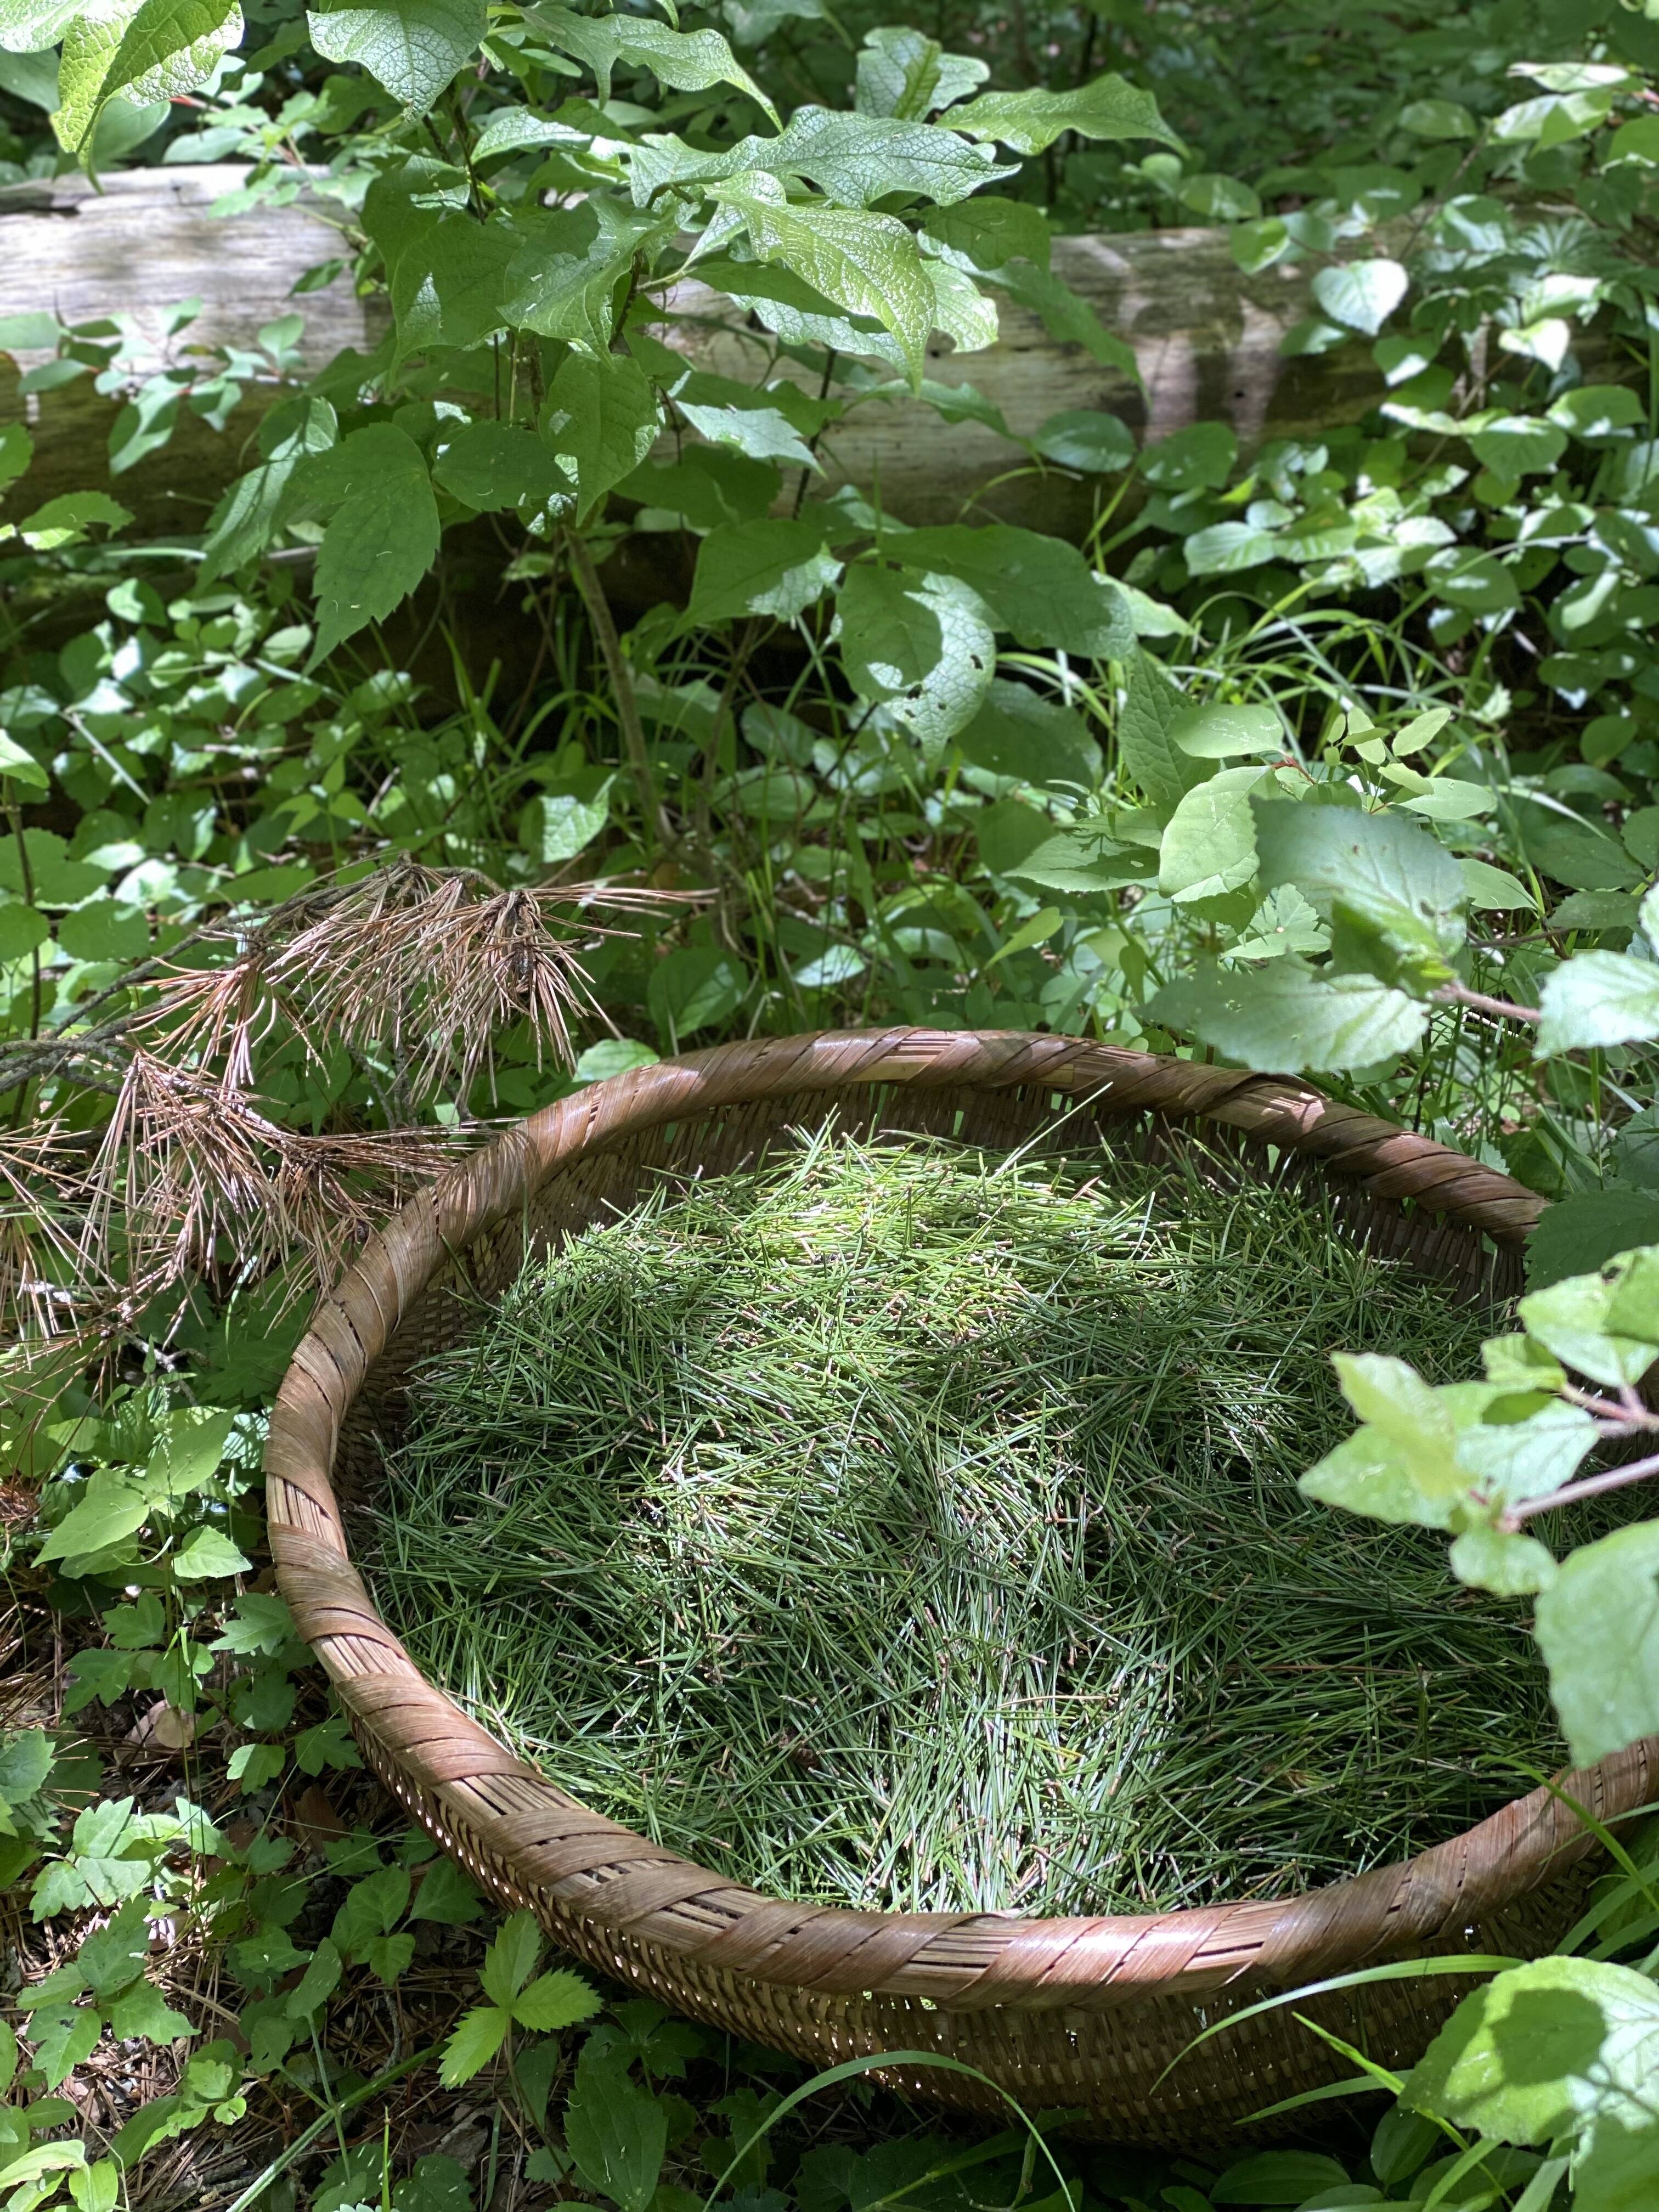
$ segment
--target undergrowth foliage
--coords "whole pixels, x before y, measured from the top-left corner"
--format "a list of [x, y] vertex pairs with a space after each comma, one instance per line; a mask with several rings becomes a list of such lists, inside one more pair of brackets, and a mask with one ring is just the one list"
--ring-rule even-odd
[[[0, 1767], [10, 2025], [0, 2033], [0, 2183], [9, 2212], [154, 2202], [435, 2212], [562, 2200], [682, 2212], [722, 2194], [750, 2212], [1384, 2203], [1629, 2212], [1659, 2197], [1654, 1843], [1632, 1834], [1560, 1957], [1498, 1971], [1405, 2080], [1336, 2053], [1389, 2107], [1328, 2148], [1123, 2160], [1032, 2132], [940, 2134], [845, 2075], [841, 2104], [802, 2106], [790, 2065], [585, 1984], [385, 1812], [263, 1566], [257, 1466], [264, 1411], [314, 1286], [396, 1199], [495, 1121], [667, 1050], [846, 1019], [1036, 1027], [1294, 1072], [1507, 1168], [1548, 1200], [1516, 1328], [1486, 1346], [1484, 1380], [1439, 1385], [1375, 1358], [1340, 1370], [1359, 1427], [1304, 1480], [1332, 1507], [1443, 1530], [1463, 1583], [1528, 1599], [1568, 1741], [1592, 1759], [1659, 1726], [1654, 1522], [1574, 1547], [1574, 1506], [1659, 1467], [1641, 1381], [1659, 1347], [1659, 891], [1657, 21], [1646, 7], [1493, 0], [1462, 11], [1316, 4], [938, 8], [927, 27], [805, 0], [655, 11], [429, 0], [297, 11], [280, 0], [0, 0], [7, 178], [151, 155], [246, 165], [227, 219], [310, 192], [338, 240], [251, 348], [197, 348], [181, 303], [161, 368], [119, 320], [64, 327], [48, 302], [0, 330], [28, 394], [83, 376], [124, 400], [96, 484], [38, 499], [25, 421], [0, 429], [8, 671], [0, 704], [0, 1240], [12, 1662]], [[1352, 419], [1246, 450], [1222, 422], [1159, 438], [1094, 408], [1013, 422], [939, 361], [989, 349], [1010, 302], [1104, 373], [1133, 356], [1057, 273], [1056, 229], [1225, 224], [1237, 266], [1306, 289], [1291, 353], [1357, 369]], [[950, 523], [913, 529], [869, 485], [829, 490], [839, 431], [866, 410], [977, 423], [1006, 453], [1003, 484]], [[250, 392], [269, 400], [243, 471], [198, 534], [140, 542], [119, 491], [186, 413], [222, 427]], [[483, 544], [533, 647], [515, 678], [472, 664], [451, 556]], [[303, 368], [306, 295], [337, 282], [375, 290], [389, 319], [376, 351]], [[998, 498], [1066, 488], [1089, 507], [1079, 544], [999, 518]], [[614, 587], [625, 544], [684, 561], [683, 588], [630, 617]]]

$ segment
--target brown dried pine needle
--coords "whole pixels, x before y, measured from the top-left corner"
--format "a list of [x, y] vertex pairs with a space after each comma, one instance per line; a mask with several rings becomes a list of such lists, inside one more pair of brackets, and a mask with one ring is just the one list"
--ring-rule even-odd
[[524, 1273], [472, 1340], [429, 1364], [381, 1512], [376, 1580], [390, 1618], [431, 1674], [589, 1804], [761, 1890], [892, 1909], [1136, 1910], [1291, 1891], [1443, 1839], [1515, 1794], [1516, 1765], [1550, 1759], [1556, 1747], [1543, 1680], [1519, 1611], [1454, 1585], [1438, 1539], [1357, 1522], [1298, 1498], [1295, 1479], [1348, 1428], [1327, 1358], [1332, 1349], [1395, 1351], [1443, 1380], [1474, 1365], [1482, 1317], [1437, 1287], [1342, 1243], [1318, 1198], [1123, 1164], [1090, 1186], [1035, 1160], [994, 1163], [955, 1147], [855, 1144], [822, 1132], [781, 1166], [671, 1192]]

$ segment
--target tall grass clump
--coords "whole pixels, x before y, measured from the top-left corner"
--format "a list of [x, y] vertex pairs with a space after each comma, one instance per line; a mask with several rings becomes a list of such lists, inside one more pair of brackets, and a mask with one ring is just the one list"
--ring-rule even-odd
[[1438, 1379], [1468, 1370], [1491, 1316], [1342, 1239], [1318, 1194], [1122, 1161], [1092, 1176], [1027, 1157], [999, 1161], [946, 1144], [854, 1142], [827, 1127], [757, 1173], [663, 1187], [627, 1216], [531, 1263], [467, 1341], [428, 1364], [375, 1515], [374, 1577], [389, 1617], [430, 1675], [593, 1807], [742, 1882], [801, 1898], [902, 1909], [1136, 1910], [1293, 1890], [1444, 1838], [1514, 1794], [1516, 1765], [1553, 1755], [1547, 1695], [1519, 1608], [1449, 1587], [1439, 1540], [1342, 1516], [1299, 1498], [1295, 1481], [1348, 1427], [1328, 1359], [1333, 1349], [1399, 1352]]

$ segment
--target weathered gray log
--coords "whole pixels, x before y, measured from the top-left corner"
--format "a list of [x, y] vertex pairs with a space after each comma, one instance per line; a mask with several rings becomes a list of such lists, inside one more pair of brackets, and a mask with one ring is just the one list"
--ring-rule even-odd
[[[1056, 240], [1054, 267], [1134, 349], [1145, 390], [1094, 362], [1079, 345], [1056, 343], [1035, 316], [1000, 301], [1000, 339], [986, 352], [954, 356], [944, 341], [929, 372], [940, 381], [971, 383], [1021, 435], [1061, 410], [1105, 408], [1154, 437], [1206, 418], [1230, 422], [1247, 450], [1268, 435], [1304, 433], [1352, 418], [1380, 387], [1362, 347], [1295, 361], [1280, 356], [1281, 336], [1310, 312], [1309, 273], [1283, 267], [1247, 278], [1234, 265], [1224, 231], [1188, 229]], [[114, 173], [95, 193], [78, 177], [0, 190], [0, 316], [49, 309], [70, 324], [118, 313], [130, 319], [155, 364], [185, 359], [188, 346], [228, 343], [250, 348], [261, 325], [296, 309], [307, 319], [301, 351], [307, 368], [319, 368], [344, 345], [370, 350], [385, 328], [383, 303], [356, 296], [348, 276], [295, 300], [295, 281], [338, 248], [338, 231], [304, 202], [220, 220], [209, 210], [245, 173], [222, 166]], [[216, 434], [184, 408], [171, 445], [126, 472], [109, 476], [106, 444], [120, 398], [99, 395], [89, 375], [48, 392], [20, 396], [15, 369], [0, 383], [0, 422], [27, 420], [36, 438], [36, 464], [18, 499], [94, 486], [109, 489], [151, 527], [198, 529], [218, 489], [248, 461], [249, 435], [276, 387], [251, 386], [228, 431]], [[927, 407], [880, 403], [860, 408], [828, 453], [829, 481], [879, 486], [888, 508], [912, 521], [948, 520], [973, 493], [1019, 463], [1020, 453], [975, 422], [945, 425]], [[1006, 516], [1057, 529], [1080, 526], [1089, 507], [1087, 489], [1052, 474], [998, 487], [987, 503]], [[676, 341], [710, 368], [754, 360], [740, 341], [714, 331]], [[191, 296], [203, 302], [195, 321], [172, 340], [163, 335], [169, 309]]]

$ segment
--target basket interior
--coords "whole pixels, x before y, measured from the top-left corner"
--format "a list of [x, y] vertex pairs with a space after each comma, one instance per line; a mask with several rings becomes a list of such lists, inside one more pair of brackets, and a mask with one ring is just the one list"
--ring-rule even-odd
[[335, 1466], [336, 1489], [348, 1514], [374, 1498], [386, 1477], [385, 1451], [395, 1448], [407, 1425], [409, 1376], [424, 1360], [459, 1342], [476, 1326], [479, 1307], [495, 1302], [517, 1278], [527, 1250], [541, 1255], [630, 1207], [664, 1176], [708, 1177], [750, 1169], [787, 1151], [833, 1113], [838, 1127], [856, 1137], [905, 1133], [957, 1139], [996, 1154], [1018, 1148], [1085, 1172], [1114, 1158], [1164, 1164], [1226, 1188], [1253, 1181], [1288, 1188], [1317, 1186], [1328, 1197], [1334, 1225], [1355, 1243], [1443, 1283], [1450, 1297], [1504, 1306], [1522, 1289], [1522, 1259], [1468, 1224], [1392, 1198], [1379, 1198], [1318, 1158], [1268, 1145], [1200, 1116], [1178, 1121], [1141, 1111], [1115, 1113], [1039, 1086], [914, 1088], [890, 1084], [853, 1091], [800, 1091], [731, 1106], [588, 1147], [544, 1180], [523, 1207], [461, 1249], [415, 1302], [365, 1377], [344, 1418]]

